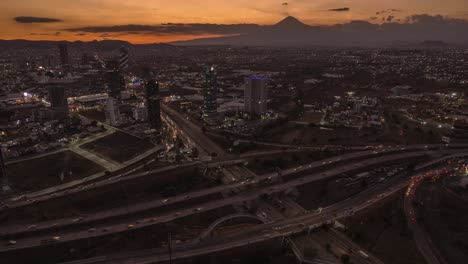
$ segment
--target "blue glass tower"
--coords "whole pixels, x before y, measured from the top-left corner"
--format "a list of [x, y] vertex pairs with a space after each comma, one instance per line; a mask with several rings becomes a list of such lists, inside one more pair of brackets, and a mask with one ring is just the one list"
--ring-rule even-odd
[[203, 91], [204, 100], [203, 103], [203, 117], [205, 121], [210, 123], [216, 121], [218, 117], [217, 108], [217, 95], [218, 91], [217, 82], [217, 75], [215, 67], [207, 67], [205, 70], [205, 85]]

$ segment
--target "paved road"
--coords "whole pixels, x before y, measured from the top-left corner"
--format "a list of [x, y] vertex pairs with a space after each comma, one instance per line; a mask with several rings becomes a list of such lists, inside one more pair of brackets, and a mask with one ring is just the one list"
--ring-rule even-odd
[[[202, 241], [198, 243], [187, 243], [174, 246], [173, 257], [174, 260], [197, 256], [249, 245], [277, 238], [287, 237], [295, 233], [299, 233], [312, 227], [318, 227], [325, 223], [329, 223], [344, 216], [343, 212], [348, 208], [352, 208], [356, 211], [360, 211], [405, 188], [406, 184], [404, 181], [394, 182], [388, 182], [386, 184], [363, 192], [351, 198], [326, 208], [319, 214], [315, 212], [311, 212], [298, 216], [257, 226], [239, 231], [237, 234], [229, 237], [224, 237], [212, 240]], [[129, 253], [118, 255], [94, 258], [86, 260], [88, 262], [69, 262], [68, 264], [77, 263], [122, 263], [145, 264], [168, 261], [167, 249], [155, 249]], [[372, 198], [372, 202], [367, 202]], [[383, 194], [378, 197], [377, 194]]]
[[358, 245], [352, 241], [343, 234], [336, 230], [332, 228], [327, 230], [318, 230], [313, 233], [313, 237], [318, 240], [322, 243], [327, 243], [331, 245], [332, 250], [338, 250], [342, 253], [340, 255], [347, 254], [351, 257], [351, 262], [356, 263], [361, 263], [365, 264], [367, 263], [382, 264], [384, 263], [372, 254], [363, 249]]
[[[126, 164], [126, 167], [114, 172], [114, 174], [107, 174], [104, 172], [98, 173], [81, 179], [68, 182], [41, 190], [14, 196], [2, 202], [2, 204], [9, 204], [9, 208], [14, 208], [32, 204], [50, 199], [54, 199], [68, 194], [73, 193], [72, 188], [76, 188], [75, 191], [86, 189], [92, 185], [91, 182], [102, 180], [102, 182], [107, 181], [109, 177], [119, 178], [134, 172], [144, 167], [144, 164], [138, 164], [142, 161], [148, 158], [155, 153], [159, 151], [162, 148], [158, 146], [129, 161], [133, 163]], [[90, 184], [88, 187], [82, 188], [84, 184]], [[4, 208], [0, 208], [1, 212]], [[106, 178], [103, 181], [102, 178]]]
[[[176, 245], [173, 251], [173, 260], [197, 256], [244, 246], [276, 238], [286, 237], [304, 230], [308, 230], [347, 216], [350, 209], [354, 212], [360, 211], [379, 202], [384, 199], [402, 190], [408, 186], [408, 182], [401, 178], [396, 178], [383, 184], [377, 185], [348, 199], [323, 209], [321, 213], [311, 212], [298, 216], [258, 226], [240, 231], [234, 236], [221, 238], [210, 241], [201, 241], [198, 243], [187, 243], [180, 245]], [[92, 263], [121, 263], [144, 264], [161, 262], [169, 260], [165, 249], [155, 249], [101, 257], [97, 257], [82, 261], [69, 262], [69, 264]], [[422, 169], [433, 164], [427, 163], [418, 168]]]
[[[277, 177], [286, 178], [291, 175], [326, 166], [338, 162], [342, 163], [351, 161], [357, 158], [365, 159], [369, 157], [372, 165], [377, 159], [377, 162], [384, 162], [388, 160], [396, 160], [414, 156], [411, 152], [391, 155], [389, 155], [402, 150], [399, 148], [389, 148], [381, 150], [381, 152], [371, 151], [352, 153], [315, 162], [284, 170], [279, 174], [276, 172], [265, 174], [252, 180], [247, 180], [230, 184], [207, 189], [190, 193], [173, 198], [163, 203], [167, 199], [162, 199], [120, 208], [116, 208], [109, 211], [105, 211], [98, 215], [93, 215], [83, 221], [93, 222], [120, 216], [127, 214], [140, 212], [176, 203], [186, 202], [188, 198], [193, 199], [218, 193], [228, 192], [232, 190], [250, 188], [260, 183], [263, 184], [265, 180], [272, 180]], [[112, 177], [104, 181], [82, 186], [80, 189], [67, 190], [63, 193], [68, 195], [81, 192], [92, 189], [110, 185], [111, 184], [119, 183], [122, 179], [118, 177]], [[143, 177], [155, 173], [163, 173], [172, 170], [184, 168], [196, 165], [195, 161], [187, 164], [175, 165], [133, 175], [132, 177]], [[0, 229], [0, 233], [6, 229], [6, 233], [10, 233], [14, 232], [19, 233], [37, 231], [35, 230], [24, 230], [25, 226], [6, 226]], [[367, 167], [367, 162], [359, 162], [346, 167], [342, 167], [343, 171], [335, 171], [343, 174], [345, 169], [352, 167], [351, 171]], [[43, 223], [36, 229], [47, 229], [56, 225], [58, 220], [54, 220], [49, 222]], [[323, 175], [315, 176], [314, 180], [319, 180], [328, 177], [334, 177], [335, 173], [324, 173]], [[65, 226], [72, 225], [72, 219], [61, 219], [58, 225], [63, 225]], [[211, 163], [215, 166], [226, 164], [231, 164], [230, 160], [223, 162], [217, 162]], [[27, 201], [21, 201], [8, 207], [21, 206], [22, 202], [29, 202]], [[426, 154], [426, 150], [422, 152], [416, 153], [414, 157]], [[52, 197], [48, 196], [44, 198], [48, 199], [61, 197], [57, 194]], [[300, 178], [298, 183], [305, 183], [304, 179]], [[244, 160], [233, 160], [236, 162], [241, 162]], [[35, 202], [41, 201], [39, 196]], [[372, 159], [373, 156], [377, 157]]]
[[224, 150], [215, 143], [204, 134], [199, 126], [195, 124], [188, 118], [183, 116], [182, 114], [161, 102], [161, 109], [172, 119], [173, 119], [180, 128], [184, 132], [186, 136], [190, 137], [193, 141], [205, 151], [208, 155], [212, 153], [216, 153], [219, 158], [225, 157], [227, 155]]
[[104, 168], [105, 170], [110, 171], [114, 171], [119, 169], [123, 167], [123, 165], [122, 164], [115, 161], [109, 159], [105, 159], [100, 156], [99, 156], [94, 153], [82, 148], [78, 146], [74, 146], [69, 148], [69, 150], [85, 158], [94, 162]]
[[104, 132], [92, 135], [81, 141], [71, 144], [67, 147], [62, 148], [55, 150], [43, 153], [36, 155], [26, 157], [12, 160], [6, 161], [6, 165], [22, 162], [40, 158], [59, 153], [69, 150], [69, 149], [74, 147], [78, 147], [84, 144], [88, 143], [106, 136], [111, 134], [115, 132], [115, 130], [111, 129], [109, 129], [105, 131]]
[[[373, 158], [357, 163], [348, 164], [319, 173], [311, 174], [299, 179], [292, 180], [287, 182], [265, 187], [255, 187], [259, 180], [253, 180], [248, 182], [244, 182], [245, 185], [254, 187], [234, 196], [209, 202], [201, 205], [197, 205], [177, 211], [170, 212], [162, 215], [158, 214], [142, 219], [127, 219], [125, 223], [121, 223], [109, 225], [101, 224], [96, 224], [96, 232], [90, 232], [86, 230], [72, 231], [68, 232], [64, 231], [60, 234], [61, 238], [60, 242], [73, 241], [91, 237], [104, 236], [113, 233], [119, 233], [129, 231], [128, 225], [132, 224], [136, 225], [132, 229], [147, 227], [158, 223], [167, 222], [186, 216], [219, 208], [229, 205], [237, 204], [255, 199], [263, 194], [269, 194], [281, 192], [315, 181], [358, 170], [386, 162], [411, 159], [424, 156], [429, 152], [420, 150], [419, 152], [405, 153], [381, 157]], [[11, 246], [0, 245], [0, 252], [25, 248], [40, 246], [42, 241], [51, 237], [51, 235], [41, 235], [35, 236], [16, 239], [18, 244]], [[54, 228], [63, 223], [58, 223], [43, 227], [46, 229]], [[141, 211], [141, 205], [133, 207]], [[231, 186], [221, 186], [228, 189]], [[27, 232], [23, 227], [23, 232]]]
[[[268, 173], [261, 176], [242, 181], [234, 181], [230, 184], [219, 186], [185, 194], [171, 199], [161, 199], [145, 203], [137, 204], [120, 208], [115, 208], [110, 211], [106, 211], [86, 218], [82, 222], [94, 222], [125, 215], [144, 211], [173, 204], [186, 202], [188, 200], [219, 193], [224, 193], [240, 189], [245, 189], [252, 188], [259, 184], [269, 184], [275, 178], [280, 177], [286, 181], [288, 176], [323, 167], [329, 167], [331, 164], [339, 162], [341, 163], [350, 162], [355, 159], [370, 159], [367, 161], [354, 163], [341, 167], [342, 171], [337, 169], [314, 176], [313, 181], [335, 176], [337, 173], [343, 173], [347, 171], [362, 169], [368, 166], [368, 164], [376, 164], [388, 161], [420, 156], [425, 155], [427, 151], [414, 153], [410, 152], [404, 152], [400, 154], [392, 154], [402, 150], [399, 148], [388, 148], [381, 152], [371, 151], [352, 153], [315, 162], [284, 170], [279, 173], [277, 172]], [[23, 233], [34, 232], [43, 229], [55, 228], [57, 226], [69, 226], [75, 224], [82, 224], [73, 222], [74, 219], [69, 219], [53, 220], [48, 222], [42, 223], [34, 230], [29, 230], [22, 226], [8, 226], [0, 227], [0, 233], [8, 234], [13, 233]], [[121, 182], [122, 178], [112, 177], [104, 181], [82, 186], [80, 189], [68, 190], [64, 194], [68, 195]], [[175, 165], [133, 175], [132, 177], [142, 177], [156, 173], [163, 173], [172, 170], [185, 168], [196, 165], [195, 161], [187, 164]], [[212, 163], [215, 167], [223, 164], [230, 164], [230, 161]], [[306, 179], [300, 179], [295, 181], [298, 183], [307, 183]], [[10, 208], [21, 205], [21, 200], [20, 202], [10, 206]], [[44, 198], [59, 198], [59, 193], [53, 196]], [[241, 162], [244, 160], [233, 160], [236, 162]], [[38, 197], [36, 202], [41, 201]]]
[[[143, 165], [125, 172], [116, 175], [109, 178], [103, 173], [81, 179], [35, 192], [25, 194], [11, 198], [5, 201], [9, 208], [15, 208], [62, 197], [75, 193], [100, 187], [123, 182], [140, 177], [144, 177], [150, 174], [160, 173], [172, 170], [203, 165], [201, 161], [193, 161], [169, 166], [162, 168], [132, 175], [130, 174], [143, 167]], [[363, 158], [373, 156], [385, 155], [398, 152], [403, 152], [419, 150], [431, 150], [440, 147], [440, 145], [431, 145], [427, 146], [421, 145], [401, 147], [389, 147], [376, 150], [371, 150], [351, 153], [315, 162], [302, 166], [285, 170], [281, 172], [282, 177], [293, 173], [297, 173], [327, 165], [331, 165], [342, 161]], [[233, 161], [237, 161], [235, 157], [222, 162], [216, 161], [204, 163], [207, 166], [214, 166], [228, 164]], [[147, 152], [146, 154], [141, 155], [141, 160], [147, 157], [153, 152]], [[277, 172], [268, 174], [268, 177], [274, 177], [278, 175]], [[241, 157], [247, 157], [252, 158], [253, 154], [247, 154]], [[96, 181], [103, 177], [108, 178], [101, 181]], [[268, 155], [264, 152], [260, 152], [259, 155]], [[270, 151], [274, 154], [278, 154], [278, 151]], [[0, 207], [0, 212], [6, 208]], [[243, 159], [237, 159], [238, 162]]]
[[4, 163], [7, 165], [23, 162], [41, 158], [44, 157], [45, 157], [59, 153], [60, 153], [70, 150], [66, 147], [64, 147], [55, 150], [39, 154], [25, 157], [23, 157], [16, 159], [9, 160]]
[[425, 230], [425, 229], [418, 224], [416, 214], [413, 205], [414, 197], [417, 189], [424, 180], [440, 173], [441, 173], [441, 170], [432, 170], [434, 171], [427, 172], [423, 174], [412, 177], [410, 184], [405, 195], [404, 206], [405, 213], [408, 223], [409, 228], [413, 231], [413, 238], [415, 242], [418, 249], [425, 259], [429, 264], [447, 264], [435, 245], [433, 243], [429, 235]]
[[302, 150], [321, 151], [326, 149], [333, 150], [339, 149], [340, 150], [357, 150], [357, 151], [361, 150], [378, 149], [382, 147], [382, 145], [376, 145], [358, 146], [354, 146], [332, 145], [319, 145], [311, 146], [305, 145], [299, 146], [301, 145], [295, 145], [283, 144], [267, 142], [248, 140], [237, 140], [240, 142], [248, 143], [253, 144], [272, 147], [292, 149]]

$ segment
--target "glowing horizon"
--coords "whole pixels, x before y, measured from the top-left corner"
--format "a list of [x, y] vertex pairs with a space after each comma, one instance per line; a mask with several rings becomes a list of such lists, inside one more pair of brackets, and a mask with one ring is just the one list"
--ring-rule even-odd
[[196, 38], [222, 36], [228, 34], [202, 31], [196, 33], [174, 32], [139, 32], [135, 31], [91, 32], [72, 31], [68, 30], [90, 27], [105, 27], [134, 25], [151, 26], [157, 26], [165, 23], [236, 24], [248, 24], [271, 25], [290, 15], [309, 25], [330, 25], [358, 20], [368, 21], [372, 23], [397, 22], [403, 21], [406, 17], [417, 14], [441, 15], [449, 17], [467, 19], [468, 15], [468, 1], [462, 0], [447, 0], [442, 3], [436, 0], [414, 0], [410, 2], [402, 0], [384, 0], [380, 1], [370, 0], [340, 1], [323, 0], [311, 1], [298, 0], [284, 1], [260, 0], [255, 2], [244, 0], [231, 1], [219, 0], [206, 0], [202, 1], [184, 0], [173, 0], [169, 3], [161, 0], [142, 0], [131, 3], [123, 0], [84, 0], [73, 2], [58, 0], [1, 0], [0, 5], [0, 24], [2, 28], [0, 39], [54, 40], [83, 41], [113, 39], [139, 43], [169, 42], [179, 40], [188, 40]]

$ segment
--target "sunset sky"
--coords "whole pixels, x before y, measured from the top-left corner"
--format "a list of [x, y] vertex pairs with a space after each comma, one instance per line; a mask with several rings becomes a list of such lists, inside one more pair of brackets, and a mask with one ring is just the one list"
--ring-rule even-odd
[[[468, 0], [352, 0], [291, 0], [287, 1], [263, 0], [155, 0], [33, 0], [0, 0], [0, 39], [67, 40], [121, 39], [136, 43], [164, 42], [222, 35], [223, 34], [215, 30], [210, 32], [197, 32], [173, 31], [161, 32], [160, 28], [156, 31], [150, 27], [166, 23], [199, 24], [258, 24], [265, 25], [274, 24], [289, 15], [293, 16], [310, 25], [329, 25], [357, 20], [364, 20], [373, 23], [382, 23], [387, 22], [404, 23], [407, 16], [418, 14], [441, 15], [456, 18], [468, 19]], [[125, 31], [126, 27], [118, 27], [106, 32], [106, 27], [134, 25], [139, 30]]]

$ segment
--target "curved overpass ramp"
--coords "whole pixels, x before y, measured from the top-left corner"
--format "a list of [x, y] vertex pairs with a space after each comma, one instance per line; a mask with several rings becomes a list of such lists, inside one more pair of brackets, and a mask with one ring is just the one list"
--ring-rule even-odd
[[199, 238], [201, 240], [205, 239], [212, 234], [213, 230], [222, 224], [228, 221], [235, 219], [252, 219], [257, 220], [262, 223], [266, 223], [267, 222], [263, 219], [257, 216], [250, 214], [246, 214], [241, 213], [237, 214], [234, 214], [225, 216], [217, 220], [210, 225], [206, 230], [202, 232]]

